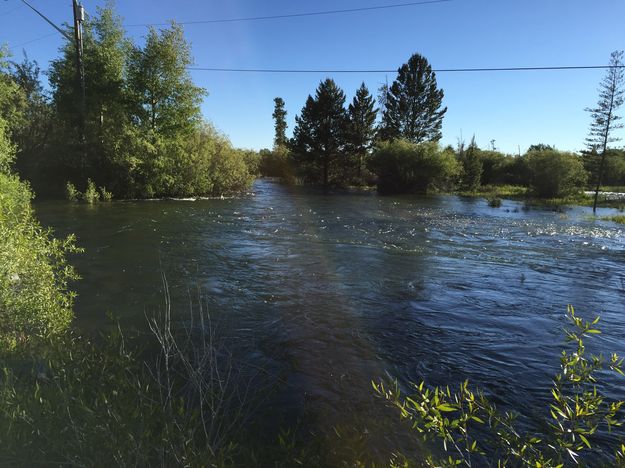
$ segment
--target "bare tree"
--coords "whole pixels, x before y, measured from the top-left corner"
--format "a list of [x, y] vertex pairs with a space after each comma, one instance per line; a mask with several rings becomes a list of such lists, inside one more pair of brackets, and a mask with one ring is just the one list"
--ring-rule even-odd
[[599, 100], [596, 107], [586, 109], [591, 115], [592, 119], [589, 135], [586, 140], [590, 152], [600, 154], [600, 162], [597, 174], [597, 182], [593, 205], [593, 214], [596, 210], [598, 195], [603, 179], [605, 168], [606, 155], [609, 143], [620, 140], [613, 136], [613, 132], [618, 129], [623, 128], [623, 124], [617, 122], [622, 118], [615, 113], [623, 103], [625, 95], [625, 82], [623, 60], [623, 51], [614, 51], [611, 55], [610, 66], [605, 77], [599, 87]]

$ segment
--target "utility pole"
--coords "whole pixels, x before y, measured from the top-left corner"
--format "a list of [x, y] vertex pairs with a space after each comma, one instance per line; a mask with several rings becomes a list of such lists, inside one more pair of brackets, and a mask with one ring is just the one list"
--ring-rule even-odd
[[85, 74], [83, 54], [83, 29], [82, 25], [85, 18], [85, 11], [83, 6], [76, 0], [72, 0], [73, 4], [74, 34], [73, 39], [70, 34], [59, 27], [42, 13], [25, 0], [20, 0], [59, 32], [69, 41], [75, 43], [76, 53], [76, 69], [77, 83], [81, 93], [80, 108], [80, 120], [79, 129], [83, 155], [81, 164], [84, 173], [86, 162], [86, 97]]
[[86, 94], [85, 75], [83, 51], [83, 29], [82, 24], [85, 18], [85, 12], [83, 6], [77, 0], [73, 0], [74, 35], [76, 52], [76, 58], [77, 80], [81, 92], [80, 113], [80, 137], [82, 148], [82, 154], [81, 166], [84, 177], [86, 162]]

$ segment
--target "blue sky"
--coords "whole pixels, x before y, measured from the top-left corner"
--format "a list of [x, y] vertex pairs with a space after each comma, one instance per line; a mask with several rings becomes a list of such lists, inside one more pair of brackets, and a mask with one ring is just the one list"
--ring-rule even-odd
[[[625, 3], [621, 0], [531, 0], [521, 1], [457, 0], [446, 3], [344, 14], [261, 21], [185, 26], [185, 34], [191, 43], [197, 67], [343, 69], [396, 69], [416, 51], [427, 57], [434, 68], [577, 65], [607, 64], [611, 51], [625, 48]], [[487, 147], [493, 139], [497, 148], [508, 153], [523, 151], [532, 143], [544, 142], [565, 150], [582, 149], [590, 120], [584, 108], [596, 104], [598, 85], [605, 71], [559, 71], [438, 74], [438, 82], [445, 92], [445, 104], [448, 108], [443, 127], [443, 144], [455, 144], [460, 134], [468, 141], [474, 134], [480, 146]], [[271, 147], [273, 136], [273, 98], [280, 95], [286, 102], [290, 136], [295, 116], [326, 74], [253, 74], [193, 71], [193, 80], [210, 92], [202, 107], [203, 113], [239, 147], [256, 148]], [[153, 0], [118, 1], [117, 10], [127, 24], [161, 22], [171, 19], [186, 21], [285, 14], [401, 3], [401, 0], [320, 0], [316, 2], [239, 0], [225, 2]], [[0, 42], [8, 43], [17, 59], [23, 49], [45, 69], [50, 59], [57, 56], [62, 39], [52, 28], [17, 0], [0, 1]], [[394, 73], [384, 74], [331, 74], [350, 100], [362, 81], [374, 92], [387, 79], [392, 82]], [[71, 20], [71, 0], [30, 0], [33, 4], [58, 24]], [[129, 27], [128, 34], [140, 41], [147, 28]], [[88, 13], [105, 2], [101, 0], [83, 0]], [[47, 38], [14, 47], [49, 34]]]

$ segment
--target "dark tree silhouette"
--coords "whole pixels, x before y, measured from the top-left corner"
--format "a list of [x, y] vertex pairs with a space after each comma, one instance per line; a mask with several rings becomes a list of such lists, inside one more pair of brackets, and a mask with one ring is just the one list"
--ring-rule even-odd
[[275, 104], [274, 111], [272, 115], [275, 122], [275, 126], [274, 147], [276, 149], [284, 147], [287, 145], [286, 130], [287, 126], [286, 119], [287, 112], [285, 109], [285, 102], [281, 97], [277, 97], [273, 99]]
[[441, 131], [442, 121], [447, 108], [441, 108], [444, 95], [443, 90], [438, 89], [435, 74], [427, 60], [419, 54], [414, 54], [409, 61], [398, 69], [398, 76], [391, 86], [384, 89], [385, 95], [385, 105], [380, 132], [380, 138], [385, 139], [405, 138], [410, 141], [417, 143], [424, 141], [438, 141], [441, 137]]

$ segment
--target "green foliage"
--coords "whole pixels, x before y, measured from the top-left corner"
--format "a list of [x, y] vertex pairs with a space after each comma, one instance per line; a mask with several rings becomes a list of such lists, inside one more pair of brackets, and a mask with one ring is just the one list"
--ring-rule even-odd
[[419, 54], [413, 54], [407, 62], [399, 68], [397, 77], [390, 87], [384, 88], [384, 108], [380, 133], [381, 139], [390, 139], [403, 138], [416, 143], [427, 141], [438, 141], [441, 137], [441, 130], [443, 118], [447, 108], [441, 108], [444, 92], [437, 87], [436, 76], [427, 60]]
[[200, 111], [199, 106], [205, 90], [194, 85], [187, 69], [193, 62], [190, 51], [190, 46], [184, 38], [182, 28], [173, 22], [170, 28], [158, 31], [150, 27], [143, 48], [134, 47], [128, 60], [128, 87], [132, 102], [131, 110], [133, 117], [144, 130], [150, 130], [166, 137], [175, 137], [191, 133], [200, 121]]
[[[390, 387], [383, 383], [373, 384], [377, 394], [399, 410], [401, 418], [407, 419], [424, 440], [441, 443], [445, 456], [439, 459], [432, 454], [428, 459], [428, 466], [448, 466], [480, 464], [487, 463], [491, 466], [561, 467], [567, 464], [577, 464], [583, 459], [591, 460], [597, 453], [592, 444], [592, 438], [601, 429], [609, 429], [622, 426], [621, 408], [625, 401], [610, 401], [602, 393], [598, 378], [608, 370], [623, 375], [623, 360], [613, 353], [606, 363], [602, 356], [587, 356], [584, 342], [586, 338], [601, 333], [596, 327], [599, 318], [587, 323], [577, 316], [569, 305], [568, 316], [574, 328], [566, 333], [567, 342], [574, 344], [572, 349], [563, 351], [561, 357], [561, 371], [555, 377], [551, 392], [552, 397], [543, 431], [535, 433], [519, 430], [514, 413], [502, 413], [479, 391], [469, 390], [468, 380], [461, 384], [458, 391], [453, 392], [447, 387], [427, 388], [423, 382], [412, 386], [413, 394], [404, 397], [395, 382]], [[614, 456], [623, 461], [625, 447], [618, 447]]]
[[602, 219], [616, 223], [621, 224], [625, 224], [625, 215], [615, 215], [613, 216], [603, 217]]
[[275, 107], [272, 116], [275, 122], [274, 149], [282, 148], [287, 146], [288, 142], [286, 135], [286, 130], [287, 126], [286, 119], [287, 112], [285, 109], [285, 104], [284, 100], [280, 97], [276, 97], [274, 100]]
[[34, 339], [47, 337], [58, 334], [67, 329], [73, 317], [72, 308], [74, 294], [68, 290], [68, 282], [76, 278], [74, 271], [65, 261], [65, 253], [76, 251], [73, 236], [63, 240], [54, 239], [49, 231], [43, 230], [34, 218], [30, 203], [32, 195], [27, 186], [14, 175], [0, 174], [0, 349], [12, 348], [17, 344]]
[[68, 181], [66, 185], [66, 197], [68, 201], [76, 202], [82, 198], [82, 195], [71, 182]]
[[594, 213], [596, 210], [600, 187], [603, 183], [606, 167], [606, 161], [609, 144], [619, 140], [614, 134], [614, 131], [623, 128], [623, 124], [618, 122], [623, 118], [616, 113], [625, 101], [625, 73], [623, 69], [623, 51], [615, 51], [611, 53], [610, 66], [599, 88], [599, 99], [596, 107], [586, 109], [591, 115], [592, 120], [589, 135], [586, 141], [590, 154], [600, 154], [599, 164], [594, 166], [593, 177], [596, 181], [596, 185], [593, 208]]
[[[194, 85], [187, 68], [192, 62], [190, 47], [180, 26], [175, 24], [159, 30], [151, 28], [148, 32], [143, 46], [135, 45], [126, 35], [121, 21], [109, 3], [84, 23], [87, 108], [84, 125], [85, 143], [81, 141], [81, 106], [75, 73], [75, 49], [69, 41], [61, 49], [61, 57], [51, 63], [50, 78], [52, 101], [48, 106], [54, 123], [49, 141], [40, 153], [34, 172], [46, 174], [46, 180], [39, 179], [29, 170], [25, 171], [43, 192], [53, 185], [60, 192], [67, 180], [79, 186], [89, 177], [97, 187], [108, 188], [101, 194], [104, 199], [110, 194], [120, 198], [219, 195], [244, 190], [248, 187], [257, 171], [258, 159], [249, 152], [235, 151], [229, 143], [202, 121], [199, 105], [206, 91]], [[95, 201], [98, 193], [87, 189], [85, 199]], [[35, 76], [25, 64], [22, 75], [29, 79]]]
[[585, 186], [587, 179], [587, 174], [584, 169], [581, 159], [576, 154], [552, 150], [530, 152], [526, 157], [531, 176], [531, 187], [539, 197], [557, 197], [576, 193]]
[[259, 171], [262, 176], [279, 178], [286, 182], [290, 182], [293, 177], [293, 172], [291, 166], [289, 152], [287, 148], [284, 147], [271, 150], [264, 149], [259, 152], [260, 160]]
[[111, 192], [106, 190], [106, 187], [103, 186], [99, 188], [100, 197], [102, 201], [107, 202], [108, 202], [112, 201], [113, 195]]
[[[345, 166], [345, 170], [344, 179], [354, 179], [359, 183], [363, 183], [363, 170], [365, 167], [366, 159], [369, 154], [376, 134], [375, 123], [378, 111], [375, 107], [375, 100], [363, 82], [348, 108], [347, 141], [347, 151], [350, 159]], [[355, 174], [350, 174], [355, 166], [356, 169]]]
[[296, 117], [296, 125], [294, 129], [293, 138], [290, 145], [294, 160], [297, 164], [301, 175], [309, 182], [327, 185], [331, 182], [340, 182], [343, 165], [347, 156], [345, 152], [347, 124], [348, 120], [344, 106], [345, 100], [345, 94], [332, 79], [325, 79], [318, 87], [314, 98], [309, 96], [300, 115]]
[[10, 172], [12, 164], [15, 158], [15, 147], [11, 142], [9, 138], [8, 124], [4, 119], [0, 117], [0, 174], [7, 174]]
[[461, 184], [462, 190], [473, 192], [479, 188], [481, 184], [481, 179], [483, 168], [482, 161], [479, 154], [479, 148], [478, 148], [474, 137], [466, 150], [461, 148], [459, 160], [462, 166], [461, 179]]
[[[214, 320], [203, 305], [192, 307], [191, 323], [202, 324], [193, 328], [176, 328], [172, 322], [168, 293], [164, 312], [149, 319], [149, 352], [134, 348], [136, 337], [123, 337], [119, 328], [94, 340], [72, 333], [38, 347], [21, 347], [13, 352], [0, 354], [2, 364], [0, 386], [0, 462], [28, 466], [44, 462], [65, 465], [91, 466], [96, 459], [100, 466], [235, 466], [230, 457], [235, 453], [235, 444], [258, 400], [248, 395], [249, 373], [228, 357], [225, 338], [217, 335]], [[268, 394], [262, 380], [255, 378], [254, 383], [262, 396]]]
[[95, 183], [91, 179], [87, 179], [87, 187], [84, 193], [83, 198], [85, 201], [91, 204], [97, 203], [100, 199], [100, 194], [97, 189]]
[[402, 139], [388, 142], [382, 142], [377, 145], [370, 160], [370, 169], [378, 176], [378, 190], [382, 193], [426, 193], [429, 189], [443, 187], [458, 174], [459, 169], [458, 164], [453, 154], [449, 150], [441, 151], [437, 143], [431, 142], [416, 144]]
[[487, 200], [488, 205], [493, 208], [497, 208], [501, 207], [502, 203], [502, 201], [500, 198], [496, 197], [492, 197]]

